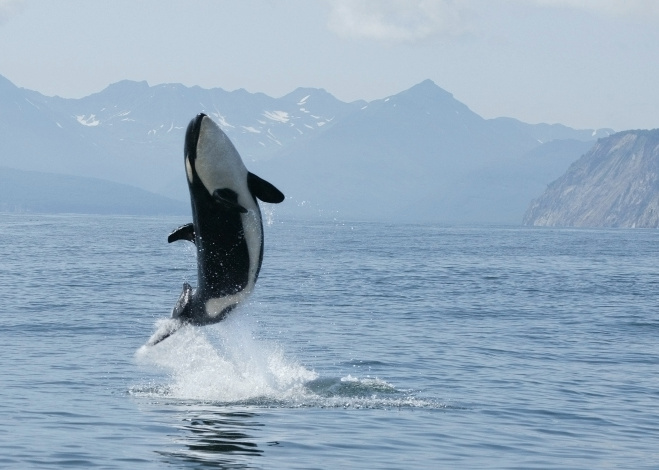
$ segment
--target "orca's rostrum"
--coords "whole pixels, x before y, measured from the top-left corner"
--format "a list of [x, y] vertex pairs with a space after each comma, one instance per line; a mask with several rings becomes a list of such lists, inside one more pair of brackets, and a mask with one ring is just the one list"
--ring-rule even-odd
[[270, 203], [281, 203], [285, 196], [270, 183], [249, 172], [244, 165], [237, 151], [227, 136], [212, 119], [204, 114], [198, 114], [188, 125], [185, 139], [184, 160], [191, 201], [193, 222], [178, 228], [169, 235], [168, 242], [179, 240], [189, 240], [195, 244], [197, 250], [198, 284], [195, 289], [185, 282], [182, 292], [172, 312], [172, 318], [161, 326], [146, 344], [155, 345], [186, 324], [205, 325], [219, 322], [253, 290], [261, 266], [263, 253], [263, 229], [261, 215], [257, 199]]

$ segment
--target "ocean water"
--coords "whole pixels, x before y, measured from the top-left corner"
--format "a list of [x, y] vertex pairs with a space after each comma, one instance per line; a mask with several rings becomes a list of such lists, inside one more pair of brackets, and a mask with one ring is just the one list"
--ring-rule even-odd
[[168, 316], [184, 281], [195, 283], [195, 251], [190, 243], [166, 244], [168, 231], [189, 220], [160, 218], [0, 214], [0, 468], [177, 468], [334, 469], [480, 468], [527, 469], [659, 468], [659, 232], [647, 230], [570, 230], [505, 227], [463, 227], [281, 220], [267, 211], [265, 259], [254, 295], [223, 323], [205, 328], [186, 328], [152, 349], [142, 347], [160, 320]]

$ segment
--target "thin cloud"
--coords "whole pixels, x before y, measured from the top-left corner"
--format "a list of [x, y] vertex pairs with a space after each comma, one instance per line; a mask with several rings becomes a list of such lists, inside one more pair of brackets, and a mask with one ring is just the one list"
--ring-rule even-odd
[[553, 7], [575, 9], [611, 16], [626, 16], [646, 18], [659, 16], [659, 3], [655, 0], [628, 0], [624, 1], [620, 0], [533, 0], [537, 5], [549, 7]]
[[24, 0], [0, 0], [0, 25], [4, 24], [13, 17], [20, 13], [23, 9], [24, 5]]
[[414, 42], [438, 35], [457, 35], [466, 31], [465, 10], [454, 1], [450, 0], [328, 0], [331, 9], [328, 24], [329, 29], [340, 36], [345, 37], [362, 38], [386, 42]]

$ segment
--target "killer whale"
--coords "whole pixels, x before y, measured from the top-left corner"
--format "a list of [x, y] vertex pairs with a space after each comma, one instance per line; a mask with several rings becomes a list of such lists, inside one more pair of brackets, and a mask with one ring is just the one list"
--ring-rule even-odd
[[205, 325], [219, 322], [253, 290], [261, 267], [263, 255], [263, 228], [261, 215], [257, 199], [270, 203], [281, 203], [285, 197], [275, 186], [248, 171], [234, 146], [227, 136], [211, 118], [202, 113], [191, 120], [186, 131], [184, 150], [185, 171], [190, 195], [193, 222], [179, 227], [169, 234], [168, 241], [187, 240], [196, 244], [198, 284], [195, 290], [186, 282], [172, 311], [171, 319], [159, 327], [146, 344], [152, 346], [167, 338], [185, 324]]

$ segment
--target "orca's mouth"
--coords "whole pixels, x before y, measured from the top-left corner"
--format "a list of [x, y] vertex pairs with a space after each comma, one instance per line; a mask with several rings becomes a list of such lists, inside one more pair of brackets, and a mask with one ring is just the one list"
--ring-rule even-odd
[[194, 118], [190, 122], [187, 128], [186, 132], [184, 154], [189, 160], [193, 162], [196, 158], [196, 151], [202, 124], [204, 117], [208, 117], [204, 113], [200, 113]]

